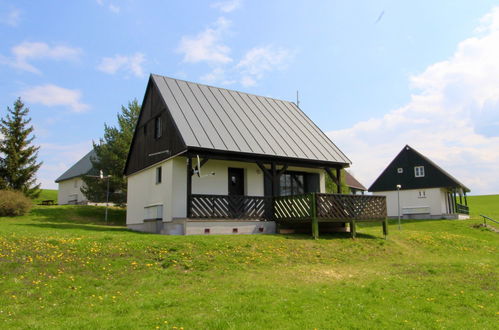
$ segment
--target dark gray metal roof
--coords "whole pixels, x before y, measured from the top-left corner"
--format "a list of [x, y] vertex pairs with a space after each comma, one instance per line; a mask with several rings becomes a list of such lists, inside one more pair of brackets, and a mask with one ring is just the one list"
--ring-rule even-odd
[[350, 165], [350, 161], [338, 148], [294, 103], [261, 96], [174, 79], [158, 75], [151, 75], [160, 92], [187, 147], [194, 147], [228, 151], [332, 162]]
[[93, 167], [90, 159], [96, 159], [96, 154], [93, 149], [88, 153], [71, 167], [58, 178], [54, 181], [57, 183], [61, 181], [67, 180], [89, 174], [93, 169]]

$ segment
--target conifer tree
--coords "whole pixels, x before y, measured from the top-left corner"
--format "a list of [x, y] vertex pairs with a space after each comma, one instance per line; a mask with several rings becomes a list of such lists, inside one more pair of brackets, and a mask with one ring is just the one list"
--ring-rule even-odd
[[34, 146], [32, 143], [35, 137], [32, 133], [34, 129], [33, 126], [28, 126], [32, 119], [28, 117], [29, 109], [24, 104], [19, 97], [14, 104], [14, 109], [7, 107], [7, 115], [0, 120], [0, 133], [2, 137], [0, 144], [0, 183], [4, 188], [21, 191], [27, 196], [33, 198], [37, 197], [40, 192], [40, 184], [36, 184], [36, 174], [42, 163], [37, 161], [39, 147]]
[[[126, 200], [127, 183], [123, 173], [127, 157], [140, 111], [141, 107], [137, 100], [135, 99], [128, 103], [127, 107], [121, 106], [121, 112], [117, 114], [118, 123], [118, 127], [112, 127], [104, 124], [104, 137], [99, 140], [99, 144], [94, 142], [93, 147], [96, 154], [96, 158], [91, 160], [95, 172], [102, 171], [105, 177], [110, 176], [109, 180], [110, 202], [118, 204], [124, 204]], [[93, 176], [87, 176], [82, 178], [86, 186], [81, 188], [82, 193], [91, 201], [98, 202], [106, 201], [107, 179], [102, 180]]]

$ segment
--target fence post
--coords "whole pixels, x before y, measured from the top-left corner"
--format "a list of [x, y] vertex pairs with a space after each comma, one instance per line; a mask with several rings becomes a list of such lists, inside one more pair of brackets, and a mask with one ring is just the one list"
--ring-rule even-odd
[[317, 217], [316, 198], [316, 193], [312, 193], [311, 205], [312, 221], [312, 234], [314, 239], [318, 239], [319, 235], [319, 226]]
[[388, 234], [387, 219], [388, 218], [385, 218], [382, 223], [384, 238], [386, 239]]

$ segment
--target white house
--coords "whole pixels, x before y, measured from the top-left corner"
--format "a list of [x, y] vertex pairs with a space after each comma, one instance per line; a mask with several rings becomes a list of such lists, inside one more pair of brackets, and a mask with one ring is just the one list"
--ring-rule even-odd
[[[283, 220], [310, 219], [309, 205], [316, 198], [334, 198], [325, 196], [313, 196], [306, 193], [325, 193], [325, 175], [329, 175], [335, 183], [341, 183], [340, 170], [350, 165], [350, 161], [332, 142], [294, 103], [175, 79], [151, 74], [125, 167], [128, 185], [127, 208], [127, 226], [133, 230], [171, 234], [215, 234], [268, 233], [275, 232], [275, 218]], [[333, 219], [333, 211], [325, 206], [320, 210], [324, 221]], [[292, 201], [281, 196], [302, 196]], [[343, 225], [349, 220], [341, 218], [338, 222]], [[384, 199], [378, 199], [382, 211]]]
[[469, 212], [466, 195], [470, 190], [460, 182], [429, 159], [406, 144], [402, 150], [375, 181], [368, 190], [375, 195], [387, 196], [388, 217], [398, 217], [400, 208], [400, 215], [404, 218], [414, 219], [469, 218]]
[[88, 201], [81, 191], [81, 189], [84, 185], [82, 178], [83, 176], [91, 174], [96, 175], [95, 171], [92, 166], [91, 159], [96, 157], [95, 153], [93, 150], [88, 153], [65, 172], [58, 178], [54, 181], [58, 184], [58, 205], [71, 204], [86, 204]]

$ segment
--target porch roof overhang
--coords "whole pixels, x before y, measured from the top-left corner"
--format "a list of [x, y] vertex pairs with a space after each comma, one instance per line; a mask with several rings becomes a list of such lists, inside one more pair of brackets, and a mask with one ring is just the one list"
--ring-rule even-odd
[[189, 147], [180, 155], [187, 157], [196, 157], [198, 156], [202, 158], [222, 160], [238, 161], [243, 162], [257, 163], [283, 165], [299, 167], [316, 168], [345, 168], [351, 165], [348, 163], [334, 162], [322, 160], [297, 158], [291, 157], [285, 157], [272, 155], [238, 152], [195, 147]]

